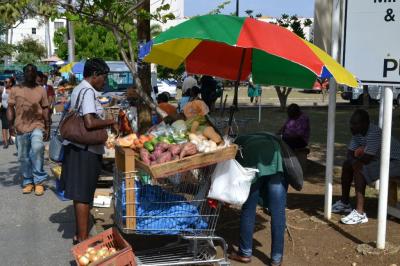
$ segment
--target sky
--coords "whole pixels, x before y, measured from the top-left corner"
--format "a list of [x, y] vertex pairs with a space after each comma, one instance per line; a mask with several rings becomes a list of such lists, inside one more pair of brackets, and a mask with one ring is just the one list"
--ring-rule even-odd
[[[284, 13], [291, 15], [296, 15], [299, 17], [305, 17], [309, 18], [314, 16], [314, 0], [239, 0], [239, 16], [246, 16], [245, 10], [253, 10], [253, 15], [260, 13], [265, 16], [280, 17]], [[203, 15], [208, 13], [226, 0], [184, 0], [185, 7], [185, 16]], [[230, 4], [226, 6], [222, 13], [225, 14], [229, 14], [235, 12], [236, 8], [236, 0], [231, 0]]]

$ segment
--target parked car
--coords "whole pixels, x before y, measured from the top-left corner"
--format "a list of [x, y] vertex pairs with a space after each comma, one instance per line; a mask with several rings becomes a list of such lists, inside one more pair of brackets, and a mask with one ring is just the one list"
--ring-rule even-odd
[[6, 78], [13, 77], [15, 78], [17, 83], [21, 83], [23, 80], [23, 72], [22, 72], [18, 70], [4, 70], [4, 71], [0, 73], [0, 81], [4, 81]]
[[177, 94], [177, 88], [175, 84], [173, 84], [167, 80], [161, 79], [157, 79], [157, 85], [158, 91], [157, 95], [162, 93], [166, 94], [169, 98], [175, 98]]
[[[345, 86], [343, 92], [341, 93], [341, 97], [345, 100], [349, 100], [351, 104], [362, 104], [364, 95], [363, 94], [364, 90], [362, 85], [356, 88], [353, 88]], [[371, 86], [368, 86], [368, 93], [370, 102], [377, 102], [380, 100], [382, 91], [382, 86], [373, 85], [369, 85]]]

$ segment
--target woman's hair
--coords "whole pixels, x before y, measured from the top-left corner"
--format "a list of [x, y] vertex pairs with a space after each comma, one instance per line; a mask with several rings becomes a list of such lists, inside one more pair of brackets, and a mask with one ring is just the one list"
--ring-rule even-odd
[[287, 111], [288, 117], [292, 119], [297, 118], [301, 115], [301, 111], [299, 106], [298, 105], [293, 103], [289, 105]]
[[190, 89], [190, 93], [191, 97], [197, 97], [200, 93], [200, 88], [196, 86], [194, 86]]
[[14, 78], [12, 77], [7, 77], [5, 80], [5, 81], [10, 80], [11, 84], [11, 86], [15, 86], [16, 82]]
[[106, 74], [110, 72], [110, 70], [108, 66], [104, 60], [99, 58], [91, 58], [93, 59], [89, 59], [85, 62], [83, 74], [84, 78]]

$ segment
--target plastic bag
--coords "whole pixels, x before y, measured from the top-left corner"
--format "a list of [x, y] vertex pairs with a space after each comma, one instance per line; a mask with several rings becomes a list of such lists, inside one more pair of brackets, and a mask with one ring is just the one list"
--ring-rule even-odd
[[258, 171], [258, 169], [249, 168], [245, 168], [240, 165], [236, 160], [233, 159], [219, 163], [218, 163], [212, 175], [212, 183], [209, 191], [208, 198], [215, 199], [227, 203], [235, 205], [242, 205], [247, 199], [250, 191], [250, 187], [253, 179]]

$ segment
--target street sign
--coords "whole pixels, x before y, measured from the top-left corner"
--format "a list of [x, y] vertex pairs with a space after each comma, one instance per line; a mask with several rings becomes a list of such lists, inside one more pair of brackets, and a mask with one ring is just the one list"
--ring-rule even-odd
[[346, 0], [345, 7], [345, 12], [343, 44], [343, 63], [344, 67], [354, 73], [363, 84], [382, 84], [391, 85], [400, 84], [400, 50], [399, 46], [400, 40], [400, 0]]

